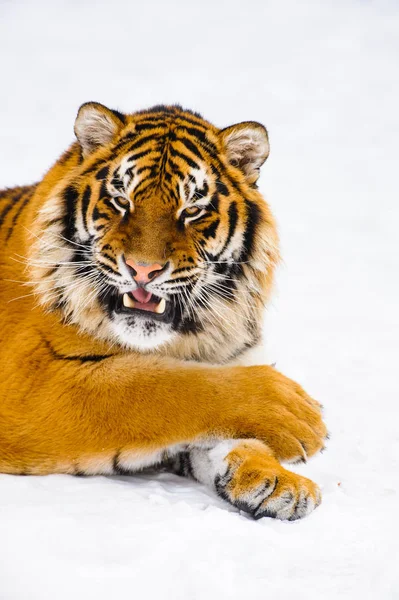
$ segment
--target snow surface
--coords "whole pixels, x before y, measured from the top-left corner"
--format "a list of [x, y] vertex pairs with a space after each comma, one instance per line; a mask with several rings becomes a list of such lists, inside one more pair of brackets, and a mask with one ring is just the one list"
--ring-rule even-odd
[[266, 519], [255, 522], [231, 509], [204, 487], [168, 474], [155, 476], [74, 478], [69, 476], [29, 477], [0, 476], [0, 600], [217, 599], [267, 598], [384, 600], [399, 598], [398, 554], [398, 484], [399, 458], [397, 361], [398, 351], [398, 197], [397, 192], [399, 7], [397, 1], [322, 1], [268, 0], [179, 2], [133, 1], [85, 2], [76, 0], [22, 3], [3, 0], [0, 6], [1, 93], [0, 98], [0, 185], [12, 185], [36, 181], [71, 141], [73, 122], [79, 104], [92, 99], [126, 111], [175, 100], [200, 112], [220, 126], [254, 118], [269, 127], [272, 151], [260, 183], [278, 218], [285, 262], [279, 273], [277, 291], [267, 319], [268, 356], [284, 372], [298, 380], [323, 403], [331, 436], [328, 451], [297, 470], [316, 480], [323, 487], [324, 503], [308, 519], [290, 524]]

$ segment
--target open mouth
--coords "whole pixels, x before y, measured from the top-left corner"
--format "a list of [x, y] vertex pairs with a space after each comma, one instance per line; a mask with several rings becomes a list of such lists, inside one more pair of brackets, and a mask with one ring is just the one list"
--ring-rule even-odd
[[150, 292], [146, 292], [143, 288], [137, 288], [136, 290], [123, 294], [122, 300], [124, 308], [133, 309], [137, 309], [158, 314], [164, 314], [166, 309], [166, 300], [163, 298], [161, 299], [157, 297]]
[[145, 317], [165, 321], [171, 321], [173, 314], [173, 310], [172, 303], [164, 298], [161, 298], [141, 288], [117, 296], [112, 303], [112, 309], [119, 313], [128, 314], [136, 314]]

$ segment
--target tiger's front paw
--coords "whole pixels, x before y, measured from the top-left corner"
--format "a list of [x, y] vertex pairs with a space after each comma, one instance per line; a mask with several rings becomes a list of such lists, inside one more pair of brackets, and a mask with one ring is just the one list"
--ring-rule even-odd
[[247, 397], [247, 406], [242, 410], [236, 419], [233, 430], [235, 434], [231, 437], [248, 438], [254, 438], [262, 441], [270, 448], [278, 460], [290, 462], [306, 462], [307, 458], [324, 449], [327, 436], [327, 430], [322, 417], [322, 406], [312, 398], [294, 381], [286, 377], [271, 367], [262, 366], [252, 368], [248, 372], [249, 376], [245, 382]]
[[[317, 485], [308, 479], [284, 469], [272, 455], [267, 446], [256, 440], [240, 440], [219, 464], [219, 471], [215, 476], [214, 483], [217, 493], [223, 498], [238, 508], [249, 513], [256, 519], [267, 517], [293, 521], [304, 517], [313, 511], [321, 502], [321, 493]], [[210, 454], [214, 453], [214, 466], [220, 458], [220, 448], [215, 448]]]

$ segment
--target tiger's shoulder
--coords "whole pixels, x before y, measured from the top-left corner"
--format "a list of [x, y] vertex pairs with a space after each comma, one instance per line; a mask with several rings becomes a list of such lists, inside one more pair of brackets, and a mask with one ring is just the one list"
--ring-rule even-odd
[[0, 233], [1, 247], [4, 247], [14, 233], [14, 232], [18, 230], [18, 223], [20, 218], [27, 206], [37, 187], [37, 183], [32, 185], [20, 186], [0, 190]]

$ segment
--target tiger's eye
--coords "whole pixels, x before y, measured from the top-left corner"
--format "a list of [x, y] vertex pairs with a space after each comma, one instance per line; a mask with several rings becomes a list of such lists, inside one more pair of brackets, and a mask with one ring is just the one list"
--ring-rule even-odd
[[197, 206], [187, 207], [182, 213], [182, 216], [183, 218], [195, 216], [199, 214], [202, 210], [202, 208]]
[[115, 196], [113, 199], [116, 204], [123, 209], [125, 209], [129, 208], [130, 204], [129, 200], [126, 198], [122, 196]]

